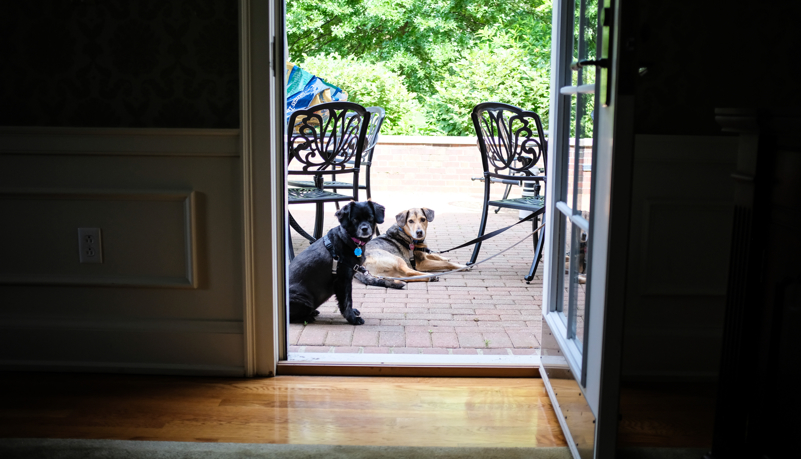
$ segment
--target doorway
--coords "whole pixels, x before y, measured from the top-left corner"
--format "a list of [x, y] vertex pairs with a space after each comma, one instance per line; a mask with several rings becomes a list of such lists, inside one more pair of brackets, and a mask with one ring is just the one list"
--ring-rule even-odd
[[[412, 362], [518, 363], [536, 368], [541, 329], [542, 266], [530, 285], [524, 281], [534, 255], [534, 245], [528, 242], [473, 271], [445, 276], [438, 283], [410, 284], [402, 291], [364, 287], [354, 280], [355, 302], [367, 324], [355, 327], [348, 325], [339, 314], [333, 300], [321, 306], [319, 319], [313, 324], [289, 324], [287, 331], [287, 360], [326, 362], [356, 361], [379, 362]], [[375, 170], [382, 179], [373, 181], [373, 199], [387, 207], [387, 222], [380, 228], [384, 232], [398, 212], [413, 207], [427, 207], [437, 211], [428, 243], [432, 248], [442, 250], [474, 238], [480, 218], [482, 183], [470, 180], [481, 175], [481, 164], [474, 138], [449, 137], [427, 137], [425, 141], [415, 144], [409, 140], [393, 139], [389, 142], [378, 142]], [[521, 240], [530, 230], [528, 225], [522, 225], [484, 244], [481, 258], [495, 254]], [[472, 168], [450, 181], [440, 183], [451, 193], [433, 192], [425, 186], [440, 180], [431, 176], [451, 173], [452, 166], [463, 161], [472, 163]], [[487, 232], [518, 221], [519, 212], [503, 210], [490, 216]], [[390, 182], [402, 167], [414, 168], [418, 169], [404, 188], [392, 189]], [[304, 210], [293, 204], [292, 215], [306, 228], [311, 228], [313, 216], [311, 209]], [[472, 246], [449, 254], [455, 262], [464, 263], [469, 259]], [[293, 230], [291, 237], [296, 254], [302, 252], [309, 244]], [[424, 161], [406, 160], [406, 164], [393, 168], [388, 159], [418, 157]], [[326, 230], [335, 222], [332, 204], [326, 211]], [[499, 196], [505, 191], [503, 185], [494, 187]], [[516, 187], [513, 193], [521, 194], [521, 189]], [[342, 87], [338, 80], [329, 83]], [[469, 122], [469, 111], [463, 117]]]

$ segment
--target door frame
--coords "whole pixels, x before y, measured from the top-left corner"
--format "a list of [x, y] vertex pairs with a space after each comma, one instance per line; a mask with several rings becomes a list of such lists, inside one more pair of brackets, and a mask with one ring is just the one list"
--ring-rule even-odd
[[[589, 407], [596, 407], [593, 414], [596, 418], [593, 448], [593, 457], [613, 457], [616, 449], [618, 420], [620, 374], [622, 363], [622, 345], [626, 292], [626, 280], [631, 209], [631, 186], [633, 177], [634, 117], [634, 81], [636, 77], [635, 42], [629, 30], [636, 14], [633, 4], [626, 4], [623, 9], [624, 0], [611, 0], [610, 9], [612, 13], [611, 45], [609, 50], [611, 85], [608, 89], [611, 98], [612, 116], [599, 116], [596, 125], [598, 132], [611, 132], [611, 137], [605, 145], [594, 139], [594, 155], [609, 154], [609, 161], [593, 162], [593, 213], [604, 212], [608, 223], [603, 229], [592, 223], [597, 219], [591, 217], [591, 245], [588, 288], [594, 276], [596, 283], [589, 288], [583, 361], [579, 368], [574, 360], [569, 365], [576, 374], [567, 373], [575, 379]], [[546, 319], [548, 309], [556, 290], [560, 273], [554, 274], [556, 261], [549, 258], [544, 279], [543, 306], [544, 334], [546, 325], [556, 321]], [[552, 94], [558, 94], [565, 69], [560, 66], [563, 50], [553, 39]], [[555, 209], [548, 220], [546, 247], [553, 248], [555, 243], [561, 243], [558, 228], [558, 213]], [[557, 158], [551, 154], [547, 196], [552, 207], [555, 201], [554, 187], [559, 185], [555, 170]], [[568, 123], [570, 115], [568, 110], [557, 111], [556, 107], [566, 105], [563, 98], [558, 96], [552, 104], [551, 113], [564, 113]], [[554, 9], [554, 29], [565, 27], [566, 15], [558, 15], [556, 3]], [[587, 373], [598, 376], [597, 383], [586, 389], [582, 383]], [[556, 392], [546, 383], [555, 409], [560, 412]], [[557, 340], [559, 347], [574, 345], [565, 339]], [[548, 380], [548, 369], [544, 367], [543, 378]], [[554, 142], [561, 139], [553, 139], [550, 148], [554, 151]], [[596, 99], [596, 109], [603, 103]], [[560, 419], [564, 430], [568, 425]], [[597, 75], [596, 81], [599, 87], [601, 82]], [[602, 163], [605, 169], [597, 169]]]
[[[285, 165], [283, 143], [284, 96], [275, 90], [278, 84], [283, 85], [284, 54], [275, 51], [284, 49], [284, 1], [239, 0], [240, 37], [240, 123], [242, 190], [243, 322], [243, 353], [245, 376], [275, 376], [279, 358], [286, 354], [285, 325], [286, 297], [288, 288], [285, 267], [287, 256], [285, 248], [285, 220], [283, 209], [287, 208], [284, 186]], [[257, 82], [270, 82], [266, 86]]]

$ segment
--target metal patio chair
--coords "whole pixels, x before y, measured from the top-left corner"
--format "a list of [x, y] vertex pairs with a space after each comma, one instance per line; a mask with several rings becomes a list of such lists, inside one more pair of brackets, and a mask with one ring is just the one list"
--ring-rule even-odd
[[[371, 199], [371, 169], [375, 147], [378, 141], [380, 130], [385, 117], [385, 110], [380, 107], [367, 107], [366, 110], [371, 113], [368, 127], [367, 138], [367, 145], [362, 152], [361, 159], [361, 168], [363, 172], [364, 182], [359, 184], [359, 190], [365, 190], [368, 199]], [[352, 187], [352, 183], [344, 181], [337, 180], [336, 174], [332, 174], [332, 180], [323, 182], [322, 190], [332, 190], [336, 193], [338, 189], [347, 189]], [[310, 188], [315, 186], [312, 181], [292, 180], [288, 181], [289, 186]], [[339, 167], [352, 167], [355, 160], [351, 160]], [[337, 207], [338, 209], [338, 202], [336, 202]]]
[[[312, 243], [322, 236], [324, 221], [324, 203], [358, 200], [359, 178], [362, 154], [367, 144], [366, 140], [372, 114], [360, 105], [349, 102], [332, 102], [316, 105], [309, 108], [293, 112], [288, 124], [287, 154], [290, 167], [287, 172], [290, 177], [309, 177], [309, 181], [298, 180], [297, 183], [307, 183], [313, 185], [288, 188], [288, 204], [316, 204], [314, 229], [311, 235], [304, 230], [289, 213], [290, 226]], [[323, 189], [325, 176], [349, 175], [353, 178], [340, 188], [349, 187], [349, 192], [338, 193]], [[290, 260], [294, 255], [290, 238]], [[296, 180], [287, 180], [291, 184]]]
[[[535, 215], [532, 221], [532, 227], [536, 230], [538, 219], [544, 219], [545, 209], [544, 196], [539, 195], [539, 191], [546, 178], [538, 165], [541, 161], [544, 167], [547, 161], [547, 146], [540, 118], [536, 113], [503, 103], [495, 102], [485, 102], [474, 107], [471, 116], [478, 139], [478, 144], [482, 161], [484, 189], [483, 211], [478, 234], [479, 238], [484, 235], [487, 221], [489, 207], [508, 208], [531, 212]], [[535, 184], [535, 195], [508, 199], [508, 191], [501, 200], [491, 200], [490, 195], [492, 183], [524, 185], [531, 182]], [[535, 256], [529, 273], [524, 279], [530, 283], [541, 259], [544, 239], [544, 231], [534, 235]], [[476, 262], [481, 246], [480, 242], [475, 245], [469, 264]]]

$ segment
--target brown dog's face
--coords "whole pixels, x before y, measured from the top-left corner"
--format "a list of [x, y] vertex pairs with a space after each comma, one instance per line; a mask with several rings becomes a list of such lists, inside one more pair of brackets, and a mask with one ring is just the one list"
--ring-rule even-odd
[[435, 214], [433, 210], [425, 208], [412, 208], [396, 215], [396, 222], [410, 238], [420, 241], [425, 239], [427, 226], [429, 221], [433, 221]]

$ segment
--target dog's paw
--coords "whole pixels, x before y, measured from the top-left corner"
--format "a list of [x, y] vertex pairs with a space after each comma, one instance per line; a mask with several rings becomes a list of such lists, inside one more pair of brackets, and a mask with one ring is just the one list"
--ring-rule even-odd
[[357, 316], [353, 316], [352, 318], [348, 319], [348, 322], [353, 325], [361, 325], [365, 323], [364, 319], [361, 318]]
[[314, 310], [311, 315], [314, 317], [318, 316], [320, 314], [319, 310]]
[[360, 311], [354, 308], [352, 308], [353, 313], [357, 316], [360, 316]]
[[406, 286], [406, 282], [396, 280], [389, 284], [388, 283], [388, 287], [391, 288], [398, 289], [402, 289]]
[[439, 282], [440, 280], [439, 276], [434, 276], [430, 278], [430, 282]]

